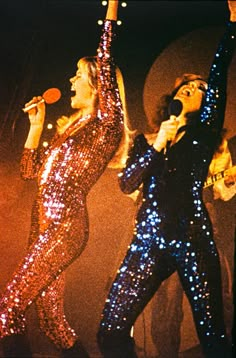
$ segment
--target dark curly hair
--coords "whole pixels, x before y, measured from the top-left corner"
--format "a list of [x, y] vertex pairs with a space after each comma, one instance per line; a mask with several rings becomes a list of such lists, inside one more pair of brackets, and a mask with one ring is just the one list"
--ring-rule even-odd
[[[155, 119], [152, 122], [154, 127], [157, 132], [159, 128], [161, 124], [161, 123], [169, 118], [169, 107], [171, 102], [180, 88], [185, 84], [186, 84], [191, 81], [198, 80], [202, 80], [200, 81], [206, 82], [206, 80], [201, 76], [197, 74], [190, 74], [186, 73], [188, 74], [184, 74], [181, 76], [176, 78], [173, 91], [169, 94], [166, 94], [161, 97], [157, 106]], [[190, 121], [194, 121], [195, 117], [196, 119], [199, 114], [199, 111], [196, 112], [188, 114], [188, 120]]]

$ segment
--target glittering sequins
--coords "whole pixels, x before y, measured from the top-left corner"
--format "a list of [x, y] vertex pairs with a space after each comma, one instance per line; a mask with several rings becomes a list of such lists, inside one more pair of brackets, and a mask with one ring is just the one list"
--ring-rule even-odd
[[60, 136], [55, 137], [52, 143], [42, 157], [37, 150], [24, 149], [21, 164], [21, 171], [23, 179], [31, 179], [37, 177], [39, 188], [36, 201], [33, 208], [30, 238], [30, 246], [28, 252], [9, 283], [0, 301], [0, 337], [14, 333], [23, 333], [25, 329], [25, 309], [36, 299], [41, 328], [54, 342], [58, 346], [64, 348], [70, 347], [76, 339], [76, 334], [69, 326], [65, 318], [63, 305], [64, 287], [64, 277], [63, 272], [82, 252], [88, 239], [88, 221], [86, 205], [86, 195], [101, 175], [115, 152], [120, 142], [123, 128], [123, 114], [115, 74], [115, 68], [111, 54], [111, 47], [115, 23], [108, 20], [104, 22], [104, 27], [98, 52], [98, 82], [100, 110], [97, 117], [86, 118], [87, 122], [82, 127], [80, 118]]
[[226, 70], [230, 63], [235, 45], [230, 33], [235, 30], [235, 24], [230, 24], [216, 54], [210, 73], [209, 84], [203, 106], [202, 114], [196, 126], [187, 126], [185, 134], [180, 141], [171, 147], [166, 154], [157, 152], [147, 142], [143, 135], [137, 136], [125, 167], [119, 177], [120, 187], [126, 193], [131, 193], [143, 185], [143, 200], [136, 218], [133, 238], [123, 262], [120, 267], [112, 286], [102, 314], [99, 336], [118, 342], [127, 340], [132, 326], [137, 318], [161, 283], [165, 279], [177, 270], [186, 294], [191, 304], [198, 335], [206, 357], [209, 352], [211, 356], [224, 350], [226, 343], [225, 330], [223, 320], [221, 288], [221, 279], [219, 259], [213, 237], [212, 227], [202, 199], [202, 188], [214, 150], [217, 136], [223, 125], [225, 105]]

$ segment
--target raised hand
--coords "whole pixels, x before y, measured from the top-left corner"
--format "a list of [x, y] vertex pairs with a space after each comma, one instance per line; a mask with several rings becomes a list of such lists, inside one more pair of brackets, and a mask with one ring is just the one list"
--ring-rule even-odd
[[109, 0], [108, 2], [108, 6], [106, 15], [106, 19], [113, 20], [117, 20], [118, 5], [119, 1], [117, 0]]
[[236, 22], [236, 1], [234, 0], [228, 0], [228, 6], [230, 13], [230, 21], [235, 22]]

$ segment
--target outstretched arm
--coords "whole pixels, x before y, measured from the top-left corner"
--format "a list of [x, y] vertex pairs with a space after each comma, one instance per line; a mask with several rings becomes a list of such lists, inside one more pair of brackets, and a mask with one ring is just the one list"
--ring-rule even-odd
[[236, 41], [236, 4], [235, 0], [228, 0], [229, 16], [229, 20], [226, 25], [226, 29], [218, 45], [210, 70], [208, 81], [208, 88], [203, 103], [201, 115], [201, 123], [206, 129], [205, 141], [214, 151], [215, 149], [217, 139], [220, 135], [224, 123], [227, 94], [227, 90], [228, 70], [235, 51]]
[[98, 86], [99, 102], [100, 108], [102, 112], [107, 114], [107, 121], [114, 121], [115, 117], [120, 120], [123, 116], [120, 101], [120, 97], [118, 89], [118, 85], [116, 75], [116, 67], [115, 62], [113, 56], [113, 43], [116, 36], [116, 24], [118, 9], [119, 0], [109, 0], [106, 14], [101, 37], [98, 49], [98, 54], [97, 58], [98, 64]]

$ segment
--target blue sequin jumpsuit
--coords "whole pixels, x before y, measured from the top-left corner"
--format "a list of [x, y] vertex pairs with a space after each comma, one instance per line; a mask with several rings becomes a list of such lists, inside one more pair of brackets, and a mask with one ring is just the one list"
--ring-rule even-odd
[[207, 91], [198, 121], [193, 125], [186, 126], [184, 135], [175, 145], [171, 146], [165, 156], [164, 151], [159, 153], [148, 143], [142, 134], [136, 137], [125, 167], [119, 177], [120, 186], [122, 191], [127, 194], [131, 193], [143, 185], [143, 200], [136, 217], [133, 239], [113, 283], [106, 301], [98, 334], [98, 342], [105, 357], [135, 357], [130, 331], [137, 318], [164, 280], [168, 278], [173, 272], [177, 271], [183, 287], [191, 306], [197, 333], [205, 355], [209, 357], [226, 357], [227, 342], [223, 320], [221, 290], [221, 274], [218, 253], [213, 238], [212, 226], [202, 199], [202, 190], [217, 139], [223, 125], [226, 101], [226, 93], [227, 71], [232, 58], [235, 45], [236, 24], [229, 22], [225, 33], [218, 47], [210, 72]]
[[30, 245], [27, 254], [12, 277], [1, 297], [0, 304], [0, 337], [16, 334], [22, 334], [25, 330], [25, 310], [32, 302], [36, 301], [41, 328], [46, 334], [58, 347], [67, 349], [76, 341], [77, 337], [74, 331], [69, 325], [64, 314], [64, 271], [81, 253], [85, 246], [88, 239], [88, 217], [86, 205], [86, 197], [92, 186], [96, 183], [114, 154], [120, 142], [123, 129], [123, 112], [116, 80], [115, 66], [111, 51], [115, 29], [115, 21], [105, 20], [97, 55], [98, 71], [99, 116], [93, 117], [84, 122], [79, 119], [61, 135], [57, 135], [43, 158], [39, 157], [39, 152], [36, 150], [24, 149], [21, 164], [21, 172], [24, 179], [38, 178], [39, 189], [32, 213], [32, 219], [30, 237]]

